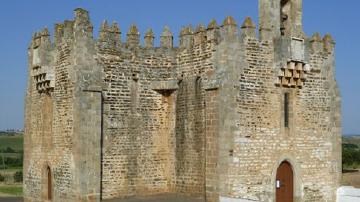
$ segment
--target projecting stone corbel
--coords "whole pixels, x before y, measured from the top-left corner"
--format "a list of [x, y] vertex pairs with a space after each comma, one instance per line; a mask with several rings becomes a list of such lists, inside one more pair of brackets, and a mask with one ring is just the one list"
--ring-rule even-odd
[[215, 90], [219, 89], [222, 85], [222, 81], [221, 77], [218, 76], [220, 75], [214, 74], [210, 75], [209, 75], [202, 78], [203, 82], [204, 89], [207, 91]]
[[151, 82], [150, 87], [153, 90], [161, 94], [170, 94], [178, 89], [178, 81], [176, 80], [170, 80], [166, 81], [155, 81]]
[[208, 80], [204, 82], [204, 89], [208, 91], [215, 90], [217, 90], [221, 85], [221, 81], [217, 79], [212, 79], [214, 80]]

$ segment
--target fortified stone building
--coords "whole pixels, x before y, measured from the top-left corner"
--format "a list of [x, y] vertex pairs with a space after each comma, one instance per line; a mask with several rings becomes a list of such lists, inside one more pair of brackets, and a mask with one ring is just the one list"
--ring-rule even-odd
[[93, 28], [88, 12], [82, 9], [75, 9], [75, 18], [55, 25], [54, 40], [50, 40], [49, 31], [45, 29], [34, 34], [29, 50], [28, 85], [26, 96], [25, 156], [24, 163], [24, 201], [52, 201], [57, 202], [88, 201], [99, 201], [105, 199], [173, 193], [200, 197], [207, 202], [227, 201], [334, 202], [341, 172], [341, 126], [340, 97], [334, 71], [334, 41], [330, 35], [321, 38], [318, 32], [311, 37], [305, 35], [302, 28], [302, 0], [259, 0], [260, 20], [258, 37], [256, 27], [250, 18], [246, 18], [240, 28], [232, 17], [227, 17], [221, 24], [211, 21], [208, 26], [184, 27], [179, 35], [179, 47], [173, 47], [173, 33], [166, 26], [160, 37], [160, 47], [154, 47], [154, 34], [150, 28], [144, 35], [144, 44], [140, 45], [140, 33], [134, 24], [126, 33], [126, 41], [122, 41], [119, 25], [103, 23], [98, 38], [93, 38]]

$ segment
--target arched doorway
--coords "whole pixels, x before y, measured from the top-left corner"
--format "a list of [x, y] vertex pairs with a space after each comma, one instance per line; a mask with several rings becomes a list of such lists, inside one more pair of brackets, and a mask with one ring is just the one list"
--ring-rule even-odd
[[52, 199], [52, 176], [50, 167], [48, 165], [47, 170], [47, 200], [51, 201]]
[[293, 171], [292, 167], [290, 163], [286, 161], [285, 161], [280, 164], [280, 165], [277, 170], [276, 179], [276, 185], [275, 183], [276, 189], [276, 202], [293, 202], [294, 194], [294, 186]]

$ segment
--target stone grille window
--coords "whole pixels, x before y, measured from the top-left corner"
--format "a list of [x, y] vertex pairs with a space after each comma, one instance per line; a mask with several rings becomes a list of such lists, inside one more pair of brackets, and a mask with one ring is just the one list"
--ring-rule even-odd
[[288, 128], [289, 126], [289, 93], [285, 93], [284, 96], [284, 127]]
[[304, 62], [289, 61], [286, 65], [279, 70], [278, 77], [276, 84], [285, 87], [291, 87], [296, 88], [294, 87], [302, 88], [303, 84], [306, 79], [306, 74], [309, 70], [309, 65], [302, 63]]

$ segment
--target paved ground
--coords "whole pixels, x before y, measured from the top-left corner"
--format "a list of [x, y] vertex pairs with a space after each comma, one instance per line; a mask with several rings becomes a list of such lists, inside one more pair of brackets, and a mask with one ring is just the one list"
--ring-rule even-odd
[[204, 202], [204, 200], [203, 199], [188, 197], [181, 196], [174, 194], [164, 194], [160, 195], [144, 197], [141, 197], [124, 199], [120, 199], [104, 200], [104, 202]]
[[8, 197], [1, 197], [0, 200], [0, 202], [22, 202], [23, 201], [22, 198]]

